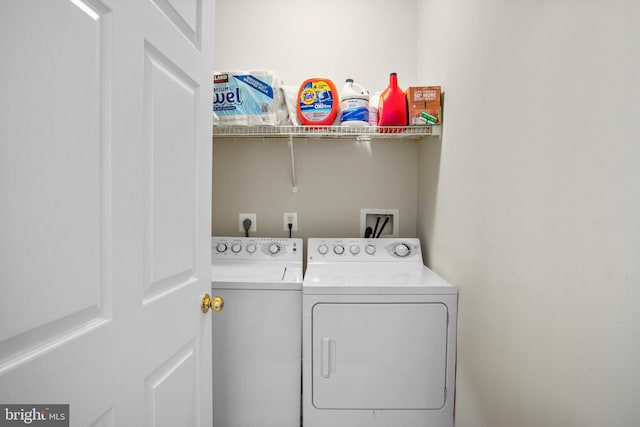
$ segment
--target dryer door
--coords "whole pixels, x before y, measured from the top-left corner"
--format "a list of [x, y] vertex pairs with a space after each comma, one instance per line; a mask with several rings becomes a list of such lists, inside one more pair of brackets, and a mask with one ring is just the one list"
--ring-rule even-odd
[[441, 409], [445, 404], [445, 394], [447, 338], [447, 306], [441, 303], [318, 303], [313, 308], [312, 326], [313, 354], [312, 369], [314, 406], [321, 409]]

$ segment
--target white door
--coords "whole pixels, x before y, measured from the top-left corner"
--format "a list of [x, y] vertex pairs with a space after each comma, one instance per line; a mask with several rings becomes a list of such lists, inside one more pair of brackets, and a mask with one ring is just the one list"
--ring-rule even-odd
[[0, 281], [0, 404], [70, 404], [70, 426], [207, 426], [211, 424], [211, 315], [200, 312], [200, 297], [210, 289], [211, 112], [214, 0], [24, 0], [3, 2], [0, 23]]

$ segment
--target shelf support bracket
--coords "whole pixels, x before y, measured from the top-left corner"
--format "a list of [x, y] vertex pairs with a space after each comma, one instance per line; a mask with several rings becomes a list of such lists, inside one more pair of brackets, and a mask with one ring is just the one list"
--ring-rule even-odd
[[292, 182], [292, 193], [297, 193], [296, 173], [295, 168], [295, 163], [293, 145], [293, 135], [289, 133], [289, 145], [291, 160]]

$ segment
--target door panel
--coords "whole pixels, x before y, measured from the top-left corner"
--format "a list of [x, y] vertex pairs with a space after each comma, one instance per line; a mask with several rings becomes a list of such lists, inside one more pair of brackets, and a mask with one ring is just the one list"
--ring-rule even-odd
[[[3, 322], [0, 331], [0, 372], [12, 365], [26, 360], [25, 353], [32, 357], [63, 343], [90, 326], [95, 327], [109, 318], [109, 247], [104, 238], [109, 219], [110, 206], [106, 191], [108, 180], [105, 154], [108, 150], [103, 112], [109, 107], [103, 88], [108, 78], [109, 60], [106, 52], [108, 12], [96, 3], [89, 14], [67, 1], [55, 6], [28, 0], [19, 6], [11, 4], [3, 12], [2, 27], [6, 34], [24, 34], [23, 24], [27, 23], [27, 34], [20, 42], [7, 36], [0, 39], [0, 50], [7, 63], [2, 72], [2, 143], [0, 147], [0, 193], [3, 199], [0, 214], [0, 257], [3, 267], [0, 271], [3, 293], [0, 304]], [[65, 98], [65, 109], [58, 108], [56, 101]], [[69, 51], [78, 53], [72, 58], [66, 58]], [[57, 31], [58, 26], [66, 28], [65, 32]], [[73, 205], [60, 201], [74, 200]]]
[[199, 51], [201, 40], [201, 28], [202, 0], [152, 0], [165, 15]]
[[[160, 425], [202, 426], [211, 425], [211, 315], [200, 312], [200, 297], [210, 290], [211, 90], [214, 1], [88, 0], [26, 0], [6, 3], [0, 18], [4, 36], [0, 40], [0, 54], [7, 61], [0, 69], [3, 84], [0, 99], [0, 189], [0, 283], [4, 284], [0, 301], [0, 403], [70, 403], [71, 426]], [[190, 39], [175, 21], [180, 17], [192, 31]]]
[[439, 409], [445, 404], [447, 329], [447, 307], [440, 303], [352, 303], [344, 304], [318, 303], [313, 308], [312, 328], [313, 402], [314, 406], [321, 409]]
[[[145, 380], [145, 406], [147, 410], [147, 419], [148, 425], [170, 427], [184, 425], [194, 426], [198, 424], [198, 418], [199, 390], [197, 377], [198, 373], [198, 350], [196, 342], [189, 344], [160, 366]], [[180, 405], [175, 404], [180, 401]]]
[[111, 427], [115, 426], [113, 408], [109, 408], [106, 412], [102, 414], [93, 422], [88, 427]]
[[146, 255], [148, 279], [145, 301], [169, 290], [193, 283], [196, 264], [196, 191], [197, 143], [195, 134], [199, 89], [196, 82], [152, 45], [145, 43], [145, 109], [147, 116], [145, 121], [147, 176], [147, 216]]

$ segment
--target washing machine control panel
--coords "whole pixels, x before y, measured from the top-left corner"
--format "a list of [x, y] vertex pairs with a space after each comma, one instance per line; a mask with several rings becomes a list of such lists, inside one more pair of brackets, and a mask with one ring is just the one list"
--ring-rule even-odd
[[309, 262], [341, 262], [358, 261], [362, 262], [371, 261], [399, 261], [422, 262], [420, 243], [418, 239], [412, 238], [405, 239], [399, 238], [387, 238], [367, 239], [359, 238], [351, 239], [329, 238], [309, 238], [307, 246], [307, 257]]
[[225, 259], [234, 260], [268, 260], [272, 259], [298, 261], [302, 260], [302, 256], [303, 246], [302, 239], [290, 238], [250, 238], [244, 237], [211, 237], [212, 260], [216, 259], [219, 260]]

